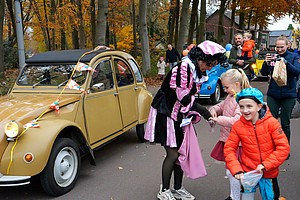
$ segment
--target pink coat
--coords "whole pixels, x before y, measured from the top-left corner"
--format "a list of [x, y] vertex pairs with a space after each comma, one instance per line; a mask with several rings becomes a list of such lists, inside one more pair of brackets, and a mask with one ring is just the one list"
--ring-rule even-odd
[[225, 142], [226, 142], [231, 130], [232, 125], [238, 120], [240, 119], [241, 114], [239, 106], [237, 102], [236, 101], [234, 96], [228, 95], [225, 99], [225, 100], [216, 105], [213, 106], [209, 108], [209, 111], [214, 110], [215, 110], [218, 116], [216, 123], [217, 124], [221, 126], [220, 129], [220, 135], [219, 140]]

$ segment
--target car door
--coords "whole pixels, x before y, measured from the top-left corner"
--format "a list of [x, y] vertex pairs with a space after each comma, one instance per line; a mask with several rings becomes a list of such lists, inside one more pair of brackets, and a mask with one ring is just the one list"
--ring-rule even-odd
[[120, 104], [122, 120], [123, 120], [123, 126], [126, 127], [134, 123], [138, 120], [137, 94], [134, 76], [129, 64], [124, 60], [120, 58], [115, 57], [114, 60], [115, 73], [116, 75], [117, 92]]
[[86, 95], [84, 103], [84, 107], [86, 124], [88, 134], [88, 138], [91, 144], [94, 144], [98, 142], [105, 142], [108, 138], [123, 129], [120, 111], [119, 101], [115, 84], [112, 67], [112, 63], [109, 58], [105, 58], [107, 59], [102, 59], [95, 62], [95, 70], [92, 74], [90, 85], [90, 92]]

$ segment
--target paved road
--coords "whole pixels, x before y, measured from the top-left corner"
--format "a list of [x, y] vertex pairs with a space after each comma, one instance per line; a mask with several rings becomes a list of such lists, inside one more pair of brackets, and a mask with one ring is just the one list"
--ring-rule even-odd
[[[79, 179], [74, 189], [69, 193], [55, 199], [60, 200], [79, 200], [83, 199], [88, 200], [155, 200], [161, 181], [161, 164], [165, 154], [164, 150], [160, 145], [139, 144], [134, 130], [130, 130], [125, 134], [121, 136], [95, 153], [97, 163], [96, 167], [89, 165], [87, 159], [83, 158], [81, 172]], [[195, 126], [197, 130], [199, 141], [202, 151], [208, 174], [206, 177], [194, 180], [185, 178], [184, 185], [189, 191], [197, 197], [197, 200], [221, 200], [226, 198], [229, 193], [229, 187], [228, 180], [224, 178], [225, 174], [224, 163], [218, 162], [212, 159], [209, 155], [218, 138], [218, 128], [215, 129], [215, 133], [210, 133], [208, 124], [204, 120]], [[281, 194], [289, 200], [298, 200], [300, 195], [299, 185], [300, 175], [300, 133], [299, 135], [300, 126], [299, 119], [292, 119], [291, 158], [281, 166], [281, 173], [279, 176], [279, 183], [281, 187]], [[0, 199], [22, 200], [41, 199], [54, 199], [45, 195], [39, 184], [33, 183], [29, 185], [16, 188], [8, 187], [0, 187]], [[260, 88], [264, 93], [266, 90], [266, 82], [253, 82], [252, 86]], [[202, 102], [206, 106], [210, 106], [208, 102]], [[260, 200], [258, 193], [255, 199]], [[149, 88], [154, 91], [156, 88]]]

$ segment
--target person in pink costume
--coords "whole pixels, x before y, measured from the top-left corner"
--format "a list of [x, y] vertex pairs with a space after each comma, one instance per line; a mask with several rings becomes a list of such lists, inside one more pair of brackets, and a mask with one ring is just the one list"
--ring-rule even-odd
[[[184, 129], [181, 125], [185, 120], [192, 110], [202, 115], [207, 121], [211, 117], [210, 113], [206, 108], [195, 101], [195, 96], [199, 91], [201, 84], [209, 78], [206, 75], [206, 70], [210, 69], [214, 66], [219, 63], [221, 64], [226, 61], [225, 50], [222, 46], [211, 41], [204, 41], [190, 50], [187, 56], [182, 59], [182, 62], [173, 67], [171, 71], [166, 76], [160, 88], [156, 94], [152, 102], [145, 133], [145, 139], [152, 143], [160, 143], [164, 148], [166, 152], [166, 156], [163, 162], [162, 169], [162, 184], [156, 198], [163, 200], [187, 199], [192, 200], [196, 198], [186, 190], [182, 185], [183, 175], [183, 171], [178, 161], [179, 154], [179, 150], [183, 141], [184, 135]], [[170, 184], [172, 173], [174, 173], [174, 189], [170, 189]]]
[[[248, 79], [246, 75], [242, 69], [230, 69], [222, 74], [220, 78], [225, 91], [228, 94], [224, 101], [221, 102], [216, 105], [209, 108], [209, 110], [212, 116], [211, 120], [215, 122], [218, 125], [220, 125], [220, 136], [218, 141], [211, 153], [211, 157], [219, 161], [225, 162], [224, 151], [224, 146], [226, 142], [230, 132], [232, 126], [236, 121], [240, 119], [241, 114], [239, 106], [235, 99], [235, 94], [240, 92], [242, 89], [251, 87], [249, 83]], [[240, 200], [240, 184], [238, 180], [233, 177], [228, 169], [226, 169], [226, 174], [229, 179], [230, 185], [230, 196], [225, 200]]]

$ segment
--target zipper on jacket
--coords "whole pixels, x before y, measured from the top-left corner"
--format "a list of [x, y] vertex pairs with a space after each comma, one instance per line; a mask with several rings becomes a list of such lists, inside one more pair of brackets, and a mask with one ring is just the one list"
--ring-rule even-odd
[[260, 146], [258, 140], [256, 129], [256, 124], [253, 124], [255, 135], [258, 148], [259, 149], [260, 161], [262, 164], [262, 159]]

